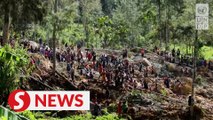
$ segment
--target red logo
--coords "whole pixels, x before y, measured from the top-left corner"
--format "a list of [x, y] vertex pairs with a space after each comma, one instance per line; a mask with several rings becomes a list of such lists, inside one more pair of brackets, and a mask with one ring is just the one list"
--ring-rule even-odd
[[90, 92], [88, 91], [30, 91], [16, 90], [12, 92], [9, 97], [8, 102], [12, 110], [16, 111], [17, 112], [21, 112], [25, 110], [90, 110]]
[[8, 102], [10, 106], [10, 108], [17, 112], [21, 112], [25, 110], [29, 107], [30, 103], [30, 97], [28, 93], [26, 91], [22, 90], [16, 90], [12, 92], [9, 96]]

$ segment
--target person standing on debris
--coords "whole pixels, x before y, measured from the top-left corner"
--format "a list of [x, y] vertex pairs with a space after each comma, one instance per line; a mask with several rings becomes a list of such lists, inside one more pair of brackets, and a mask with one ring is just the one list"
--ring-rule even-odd
[[134, 72], [134, 65], [131, 65], [130, 68], [130, 75], [131, 73], [134, 77], [135, 70]]
[[108, 81], [110, 82], [112, 79], [112, 75], [111, 71], [107, 70], [106, 74], [107, 80]]
[[141, 56], [144, 57], [145, 51], [143, 47], [141, 50]]
[[204, 59], [204, 67], [207, 67], [207, 61], [208, 60]]
[[126, 48], [123, 52], [123, 59], [127, 57], [128, 56], [128, 52]]
[[40, 47], [42, 44], [42, 39], [40, 37], [39, 42]]
[[71, 71], [72, 67], [71, 62], [68, 62], [67, 65], [67, 71], [70, 78], [71, 76]]
[[164, 78], [164, 83], [167, 88], [170, 88], [170, 79], [167, 77]]
[[181, 56], [180, 55], [180, 49], [178, 47], [177, 53], [177, 57]]
[[39, 58], [37, 58], [36, 63], [37, 66], [40, 66], [41, 62]]
[[102, 65], [104, 69], [106, 66], [106, 60], [105, 53], [102, 57]]
[[92, 58], [92, 54], [93, 53], [89, 52], [88, 51], [87, 56], [88, 61], [90, 61]]
[[105, 92], [107, 100], [110, 98], [110, 92], [108, 87], [106, 87], [106, 92]]
[[96, 61], [96, 54], [94, 50], [92, 49], [91, 53], [92, 55], [92, 60], [93, 62]]
[[139, 71], [142, 72], [143, 66], [143, 64], [141, 62], [139, 66]]
[[147, 80], [144, 79], [143, 83], [144, 85], [144, 87], [147, 91], [149, 88], [148, 89], [148, 84]]
[[117, 112], [119, 116], [122, 114], [122, 107], [121, 102], [120, 100], [117, 106]]
[[106, 82], [106, 70], [103, 70], [102, 74], [101, 72], [102, 81], [105, 82]]
[[182, 54], [180, 60], [180, 65], [183, 65], [184, 63], [184, 56]]
[[83, 56], [83, 55], [80, 49], [79, 48], [77, 56], [78, 62], [80, 62], [82, 60]]
[[148, 68], [149, 67], [146, 67], [144, 71], [144, 77], [148, 77], [148, 71], [149, 73]]
[[53, 60], [53, 50], [52, 48], [49, 52], [48, 58], [50, 59], [48, 60]]
[[151, 74], [155, 74], [155, 71], [154, 66], [151, 66]]
[[191, 106], [194, 102], [194, 100], [192, 96], [189, 96], [188, 99], [188, 105]]
[[101, 115], [101, 106], [97, 103], [99, 102], [95, 102], [94, 109], [94, 116], [98, 116]]
[[72, 82], [73, 81], [74, 81], [75, 76], [75, 72], [74, 68], [71, 68], [70, 74]]
[[122, 113], [125, 113], [123, 114], [127, 113], [128, 109], [128, 102], [126, 101], [127, 102], [124, 101], [122, 105]]
[[45, 58], [48, 58], [49, 57], [49, 53], [48, 48], [46, 48], [45, 53]]
[[157, 48], [157, 55], [161, 55], [162, 56], [161, 52], [159, 48]]
[[208, 69], [213, 70], [213, 59], [212, 61], [210, 60], [209, 59], [208, 65]]
[[175, 49], [172, 49], [172, 57], [175, 57]]
[[98, 68], [99, 73], [100, 75], [103, 71], [103, 67], [101, 63], [99, 63]]
[[158, 49], [156, 45], [153, 50], [153, 52], [157, 52], [157, 48]]

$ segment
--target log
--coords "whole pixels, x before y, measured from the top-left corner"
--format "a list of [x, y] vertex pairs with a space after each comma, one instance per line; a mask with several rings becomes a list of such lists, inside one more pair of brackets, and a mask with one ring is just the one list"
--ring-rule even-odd
[[56, 70], [57, 71], [55, 71], [57, 75], [58, 75], [62, 78], [69, 83], [70, 83], [70, 84], [73, 88], [78, 89], [78, 87], [73, 84], [73, 83], [68, 80], [69, 79], [65, 77]]
[[32, 76], [30, 76], [31, 80], [33, 80], [39, 83], [52, 90], [56, 90], [55, 89], [48, 85], [38, 80]]

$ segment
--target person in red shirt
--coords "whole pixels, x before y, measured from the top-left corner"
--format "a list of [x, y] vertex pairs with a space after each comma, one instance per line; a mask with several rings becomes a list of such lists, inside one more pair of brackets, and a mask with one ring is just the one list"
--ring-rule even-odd
[[106, 79], [106, 71], [104, 69], [102, 73], [101, 72], [102, 81], [104, 81], [105, 83]]
[[92, 68], [95, 69], [96, 62], [94, 60], [92, 63]]
[[103, 71], [103, 67], [101, 63], [99, 63], [99, 73], [100, 75]]
[[89, 62], [92, 58], [92, 53], [90, 51], [87, 56]]
[[143, 47], [141, 50], [141, 56], [144, 57], [145, 51]]
[[118, 115], [120, 116], [122, 112], [121, 103], [121, 101], [119, 101], [117, 111]]

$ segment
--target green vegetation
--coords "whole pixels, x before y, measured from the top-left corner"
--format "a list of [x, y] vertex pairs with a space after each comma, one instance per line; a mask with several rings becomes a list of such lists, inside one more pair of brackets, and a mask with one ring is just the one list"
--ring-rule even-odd
[[208, 60], [212, 60], [213, 58], [213, 47], [203, 46], [205, 47], [203, 47], [199, 50], [201, 58], [202, 57], [203, 57]]
[[104, 116], [101, 116], [95, 117], [91, 115], [91, 113], [84, 114], [80, 115], [71, 115], [70, 117], [62, 118], [54, 118], [50, 116], [46, 116], [45, 113], [37, 112], [25, 111], [19, 114], [22, 115], [31, 120], [45, 120], [49, 119], [54, 120], [95, 120], [93, 119], [98, 120], [119, 120], [121, 119], [117, 116], [118, 115], [114, 113], [108, 114], [110, 113], [104, 114], [102, 115]]
[[1, 117], [0, 118], [2, 120], [7, 120], [7, 118], [3, 116]]
[[15, 49], [12, 49], [11, 46], [7, 45], [3, 46], [5, 47], [0, 48], [0, 91], [1, 95], [5, 94], [6, 95], [17, 87], [22, 70], [25, 70], [27, 73], [27, 69], [25, 66], [29, 64], [29, 57], [26, 51], [20, 47], [16, 47]]
[[25, 111], [20, 113], [20, 115], [22, 115], [31, 120], [36, 120], [36, 117], [35, 116], [31, 111], [27, 110]]
[[12, 111], [11, 111], [8, 109], [1, 106], [0, 107], [0, 120], [24, 120], [27, 118], [23, 118], [25, 117], [19, 115]]
[[[19, 38], [28, 38], [37, 41], [40, 37], [47, 43], [51, 45], [53, 26], [56, 22], [56, 30], [55, 28], [57, 42], [62, 44], [67, 43], [71, 45], [79, 41], [84, 41], [86, 46], [90, 47], [92, 45], [99, 48], [99, 47], [120, 49], [124, 47], [146, 47], [150, 48], [156, 46], [162, 46], [163, 49], [181, 48], [181, 53], [191, 53], [193, 49], [193, 42], [195, 38], [195, 22], [194, 18], [195, 0], [189, 0], [130, 0], [86, 0], [88, 1], [81, 0], [77, 1], [73, 0], [45, 0], [47, 1], [38, 0], [35, 2], [23, 0], [17, 3], [13, 0], [7, 4], [7, 0], [3, 0], [0, 4], [3, 8], [2, 15], [0, 19], [0, 26], [5, 28], [9, 27], [11, 34], [5, 34], [9, 32], [7, 29], [2, 29], [2, 33], [3, 37], [7, 36], [13, 37], [13, 35]], [[199, 31], [199, 40], [200, 56], [211, 60], [213, 51], [212, 50], [213, 42], [212, 38], [213, 34], [213, 29], [211, 26], [208, 31]], [[8, 25], [6, 19], [9, 15], [12, 19], [11, 23]], [[13, 6], [15, 9], [8, 11], [6, 6]], [[196, 2], [205, 3], [207, 2], [203, 0], [199, 0]], [[57, 12], [53, 13], [56, 4], [57, 8]], [[209, 3], [210, 9], [213, 4]], [[213, 20], [210, 16], [209, 21]], [[212, 24], [210, 21], [210, 27]], [[35, 7], [28, 7], [33, 6]]]
[[[211, 46], [202, 46], [199, 50], [199, 57], [202, 57], [206, 59], [206, 60], [210, 60], [213, 59], [213, 47]], [[177, 51], [177, 49], [180, 49], [182, 54], [194, 55], [193, 54], [193, 49], [192, 45], [189, 49], [189, 47], [186, 46], [188, 45], [181, 44], [179, 45], [171, 45], [170, 48], [171, 51], [174, 47]]]

